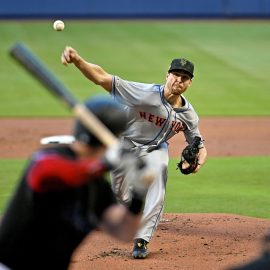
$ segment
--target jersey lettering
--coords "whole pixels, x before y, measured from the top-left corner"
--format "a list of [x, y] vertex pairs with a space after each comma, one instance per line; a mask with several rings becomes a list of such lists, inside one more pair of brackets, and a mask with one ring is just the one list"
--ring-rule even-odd
[[162, 126], [166, 120], [167, 119], [163, 118], [157, 116], [156, 119], [155, 125], [156, 124], [158, 126]]
[[148, 120], [149, 122], [153, 122], [153, 118], [156, 116], [152, 114], [149, 114]]
[[167, 120], [164, 118], [162, 118], [158, 116], [156, 116], [152, 114], [144, 112], [139, 112], [141, 118], [143, 118], [149, 121], [149, 122], [156, 123], [154, 124], [161, 127], [164, 123]]
[[140, 117], [146, 119], [146, 112], [138, 112], [140, 113]]
[[[139, 112], [140, 117], [146, 120], [155, 124], [155, 125], [160, 127], [163, 126], [166, 120], [166, 118], [161, 118], [163, 117], [156, 116], [152, 114], [144, 112]], [[179, 121], [172, 121], [172, 127], [171, 125], [172, 130], [176, 133], [180, 133], [178, 132], [185, 130], [185, 126], [183, 122]]]
[[185, 130], [185, 126], [183, 122], [179, 121], [181, 122], [176, 121], [172, 121], [172, 129], [175, 133], [179, 133], [181, 131]]

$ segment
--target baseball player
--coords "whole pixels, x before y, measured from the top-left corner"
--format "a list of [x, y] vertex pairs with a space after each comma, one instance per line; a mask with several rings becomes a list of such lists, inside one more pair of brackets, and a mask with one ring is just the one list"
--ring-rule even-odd
[[[180, 132], [184, 133], [187, 143], [191, 144], [196, 136], [201, 138], [196, 166], [192, 172], [197, 172], [205, 162], [207, 154], [198, 126], [199, 119], [192, 106], [182, 94], [185, 92], [192, 83], [194, 68], [193, 63], [183, 58], [175, 59], [172, 61], [166, 76], [166, 81], [164, 85], [142, 83], [123, 80], [122, 78], [109, 74], [101, 67], [95, 64], [90, 63], [83, 59], [73, 47], [66, 46], [61, 56], [61, 61], [65, 65], [72, 63], [91, 81], [108, 91], [115, 100], [125, 105], [129, 119], [128, 128], [122, 135], [122, 139], [126, 147], [141, 154], [140, 155], [150, 163], [156, 175], [156, 179], [149, 188], [146, 198], [141, 225], [134, 239], [134, 246], [132, 254], [134, 258], [138, 259], [147, 257], [148, 253], [147, 246], [155, 231], [160, 220], [163, 210], [167, 177], [167, 169], [169, 160], [168, 149], [168, 140], [173, 136]], [[127, 182], [128, 178], [122, 170], [117, 169], [112, 172], [112, 187], [118, 199], [126, 204], [130, 199], [129, 187]]]
[[[2, 218], [0, 229], [0, 269], [29, 270], [67, 269], [73, 252], [87, 234], [98, 227], [106, 231], [119, 239], [131, 241], [139, 225], [141, 217], [141, 212], [148, 184], [142, 181], [149, 171], [147, 166], [131, 153], [126, 151], [121, 151], [121, 147], [113, 147], [105, 152], [105, 148], [97, 138], [83, 126], [78, 119], [75, 124], [74, 133], [76, 140], [71, 144], [46, 146], [33, 154], [24, 172], [17, 188]], [[116, 136], [126, 128], [127, 120], [123, 108], [109, 97], [97, 97], [85, 102], [86, 107], [91, 110]], [[120, 165], [126, 170], [132, 171], [131, 177], [136, 180], [133, 186], [131, 203], [126, 207], [118, 203], [104, 174], [110, 169]], [[109, 115], [103, 114], [107, 110], [111, 111]], [[139, 186], [137, 181], [139, 176]]]

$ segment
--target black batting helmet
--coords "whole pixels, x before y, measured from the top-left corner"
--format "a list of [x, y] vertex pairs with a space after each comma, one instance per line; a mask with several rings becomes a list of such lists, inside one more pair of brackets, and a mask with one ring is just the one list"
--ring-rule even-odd
[[[110, 98], [108, 97], [100, 96], [98, 97], [94, 97], [87, 100], [84, 104], [87, 108], [89, 110], [110, 130], [113, 134], [117, 136], [125, 130], [127, 125], [127, 115], [123, 106]], [[85, 143], [92, 146], [98, 146], [102, 144], [81, 122], [77, 119], [74, 126], [74, 136], [77, 140]]]

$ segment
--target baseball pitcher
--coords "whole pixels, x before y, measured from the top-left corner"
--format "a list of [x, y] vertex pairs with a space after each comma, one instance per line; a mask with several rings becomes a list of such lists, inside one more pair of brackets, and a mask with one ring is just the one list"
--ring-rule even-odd
[[[133, 257], [137, 259], [144, 258], [148, 255], [147, 245], [151, 239], [156, 229], [162, 215], [164, 203], [167, 178], [167, 171], [169, 159], [168, 148], [168, 140], [180, 132], [183, 132], [190, 149], [183, 152], [180, 163], [177, 165], [184, 174], [197, 173], [206, 160], [207, 152], [198, 126], [199, 120], [198, 116], [194, 109], [187, 99], [182, 94], [191, 86], [194, 73], [194, 66], [192, 62], [183, 58], [178, 58], [173, 60], [166, 75], [166, 81], [164, 85], [143, 83], [128, 81], [108, 73], [101, 67], [86, 61], [71, 47], [66, 47], [62, 53], [61, 60], [64, 65], [72, 63], [91, 81], [108, 91], [115, 100], [125, 105], [127, 115], [129, 120], [128, 124], [128, 128], [122, 135], [122, 139], [125, 147], [140, 154], [140, 156], [149, 163], [155, 173], [156, 177], [149, 189], [146, 198], [141, 225], [134, 240]], [[119, 200], [126, 204], [130, 202], [130, 187], [127, 180], [129, 176], [122, 170], [118, 168], [112, 172], [112, 187]], [[187, 153], [189, 153], [189, 157], [185, 158]]]

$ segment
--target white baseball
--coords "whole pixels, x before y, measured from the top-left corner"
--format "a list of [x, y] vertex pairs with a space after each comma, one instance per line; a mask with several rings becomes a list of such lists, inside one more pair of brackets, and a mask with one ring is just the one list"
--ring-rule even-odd
[[57, 31], [60, 31], [64, 30], [65, 26], [64, 22], [60, 20], [56, 20], [53, 24], [53, 29]]

